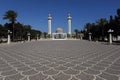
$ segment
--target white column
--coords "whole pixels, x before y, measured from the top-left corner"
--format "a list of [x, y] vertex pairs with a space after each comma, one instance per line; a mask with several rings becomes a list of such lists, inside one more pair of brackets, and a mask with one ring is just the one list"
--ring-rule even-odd
[[112, 44], [112, 34], [114, 31], [110, 29], [108, 30], [109, 36], [109, 43]]
[[30, 42], [30, 35], [32, 34], [29, 33], [27, 34], [28, 38], [28, 42]]
[[89, 41], [93, 40], [91, 38], [92, 33], [89, 33]]
[[10, 44], [11, 40], [10, 38], [10, 34], [8, 34], [8, 39], [7, 43]]
[[51, 21], [52, 19], [51, 14], [48, 14], [48, 34], [52, 35], [51, 34]]
[[28, 42], [30, 42], [30, 35], [28, 35]]
[[112, 44], [112, 35], [113, 34], [109, 33], [109, 43]]
[[11, 39], [10, 34], [12, 33], [9, 29], [8, 32], [8, 38], [7, 43], [10, 44], [11, 43]]
[[68, 34], [71, 34], [71, 17], [69, 13], [67, 18], [68, 20]]

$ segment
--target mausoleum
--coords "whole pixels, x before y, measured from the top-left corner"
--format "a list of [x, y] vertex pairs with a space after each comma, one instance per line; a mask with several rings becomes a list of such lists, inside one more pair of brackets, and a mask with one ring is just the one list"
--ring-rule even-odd
[[52, 36], [52, 39], [55, 40], [57, 39], [62, 40], [66, 40], [67, 38], [67, 34], [71, 35], [71, 17], [69, 13], [67, 19], [68, 23], [68, 33], [64, 32], [65, 31], [61, 28], [57, 28], [55, 32], [53, 33], [51, 33], [51, 21], [52, 19], [51, 14], [48, 14], [48, 35]]
[[67, 39], [67, 33], [64, 33], [62, 28], [57, 28], [56, 33], [52, 33], [52, 38], [53, 40], [58, 39]]

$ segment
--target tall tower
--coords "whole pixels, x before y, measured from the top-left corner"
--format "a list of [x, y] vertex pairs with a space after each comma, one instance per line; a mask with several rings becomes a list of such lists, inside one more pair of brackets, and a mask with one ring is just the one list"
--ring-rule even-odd
[[51, 14], [48, 14], [48, 34], [52, 35], [51, 34], [51, 21], [52, 19]]
[[69, 12], [67, 19], [68, 19], [68, 34], [71, 34], [71, 17]]

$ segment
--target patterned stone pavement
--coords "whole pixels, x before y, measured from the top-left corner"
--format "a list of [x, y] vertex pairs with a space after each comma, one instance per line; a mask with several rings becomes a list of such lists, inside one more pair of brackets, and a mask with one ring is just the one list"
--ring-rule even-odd
[[23, 43], [7, 45], [1, 45], [0, 48], [0, 80], [120, 80], [120, 46], [118, 45], [107, 45], [100, 43], [96, 42], [82, 41], [75, 41], [70, 40], [72, 41], [43, 41], [35, 42]]

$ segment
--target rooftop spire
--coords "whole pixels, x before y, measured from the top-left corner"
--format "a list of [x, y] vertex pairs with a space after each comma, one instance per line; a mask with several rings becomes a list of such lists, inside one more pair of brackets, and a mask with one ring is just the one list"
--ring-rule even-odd
[[71, 17], [70, 13], [68, 13], [68, 17]]
[[48, 17], [51, 17], [51, 14], [49, 12]]
[[52, 18], [50, 12], [48, 15], [48, 20], [51, 20]]

